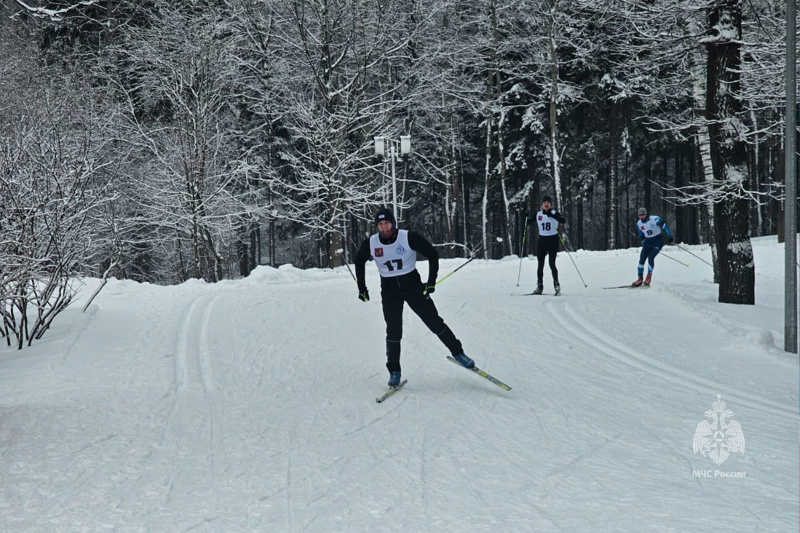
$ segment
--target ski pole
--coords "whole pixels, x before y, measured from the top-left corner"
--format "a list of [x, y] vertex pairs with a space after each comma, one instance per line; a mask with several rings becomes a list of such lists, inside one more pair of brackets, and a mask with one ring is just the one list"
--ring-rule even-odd
[[[464, 263], [451, 272], [445, 276], [439, 279], [434, 285], [435, 287], [454, 274], [459, 270], [465, 266], [478, 257], [478, 255], [475, 255]], [[423, 292], [424, 295], [427, 295], [427, 287]]]
[[348, 262], [346, 261], [345, 260], [345, 264], [347, 268], [347, 269], [350, 273], [354, 281], [357, 283], [357, 282], [356, 278], [351, 269]]
[[679, 244], [676, 243], [676, 246], [682, 250], [686, 251], [686, 252], [705, 263], [713, 268], [713, 265], [690, 251], [684, 247]]
[[357, 284], [357, 280], [350, 267], [346, 255], [344, 255], [344, 250], [341, 248], [335, 251], [339, 254], [342, 255], [345, 265], [350, 273], [352, 278]]
[[678, 260], [663, 252], [660, 253], [660, 254], [688, 268], [690, 266], [689, 265]]
[[[343, 250], [338, 248], [337, 253], [344, 256], [343, 257], [343, 258], [345, 265], [350, 273], [353, 280], [357, 285], [358, 287], [358, 282], [349, 265], [346, 255], [343, 255]], [[366, 301], [365, 302], [369, 300], [368, 296], [362, 301]], [[362, 295], [359, 288], [359, 297], [363, 296]], [[368, 294], [368, 292], [367, 292], [363, 294]]]
[[516, 286], [519, 286], [524, 250], [525, 243], [528, 224], [528, 217], [526, 213], [525, 220], [525, 224], [523, 234], [522, 243], [520, 251], [520, 261], [519, 265], [518, 278]]
[[[438, 280], [434, 285], [435, 287], [464, 267], [478, 257], [486, 247], [485, 245], [481, 250], [474, 254], [471, 258], [451, 272], [446, 275]], [[497, 241], [501, 243], [503, 242], [502, 238], [497, 237]], [[423, 289], [423, 295], [427, 295], [427, 289]]]
[[579, 275], [579, 276], [583, 283], [585, 288], [589, 288], [585, 281], [581, 274], [570, 253], [569, 249], [563, 239], [560, 233], [559, 235], [559, 239], [564, 247], [574, 266]]

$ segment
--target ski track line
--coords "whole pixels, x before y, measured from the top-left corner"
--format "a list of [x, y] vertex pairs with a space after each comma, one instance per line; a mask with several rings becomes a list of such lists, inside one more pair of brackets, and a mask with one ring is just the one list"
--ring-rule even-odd
[[[215, 409], [211, 396], [213, 389], [213, 375], [210, 355], [208, 333], [216, 302], [221, 298], [222, 294], [210, 296], [201, 296], [193, 300], [185, 312], [176, 338], [175, 363], [175, 374], [172, 393], [172, 404], [166, 419], [165, 430], [161, 443], [165, 442], [170, 428], [182, 422], [193, 421], [192, 429], [199, 431], [202, 424], [198, 419], [205, 418], [208, 424], [206, 441], [208, 448], [204, 455], [209, 463], [209, 473], [217, 503], [220, 503], [220, 492], [218, 484], [216, 459], [217, 437]], [[194, 417], [193, 406], [199, 403], [192, 400], [192, 386], [195, 382], [200, 385], [200, 394], [203, 406], [204, 417]]]
[[223, 295], [219, 294], [211, 299], [205, 307], [202, 319], [199, 339], [198, 360], [203, 396], [208, 417], [209, 429], [209, 447], [208, 451], [211, 471], [210, 473], [213, 484], [217, 504], [221, 505], [217, 463], [218, 435], [216, 424], [218, 419], [216, 406], [212, 397], [214, 386], [213, 374], [209, 346], [209, 335], [211, 318], [217, 302]]
[[[176, 348], [175, 353], [175, 367], [173, 389], [174, 394], [184, 390], [188, 377], [188, 359], [190, 331], [194, 315], [203, 297], [194, 299], [184, 314], [175, 343]], [[175, 394], [172, 398], [175, 399]]]
[[217, 302], [222, 296], [218, 295], [211, 300], [205, 308], [202, 320], [199, 351], [198, 351], [200, 367], [200, 372], [205, 394], [213, 391], [214, 385], [213, 375], [211, 361], [209, 357], [208, 341], [212, 312]]
[[430, 531], [431, 515], [429, 505], [430, 483], [428, 471], [427, 457], [428, 453], [426, 442], [425, 431], [421, 424], [421, 409], [418, 395], [415, 399], [416, 408], [415, 411], [415, 426], [412, 444], [409, 448], [409, 455], [408, 462], [412, 460], [415, 443], [419, 450], [419, 460], [420, 494], [422, 513], [427, 531]]
[[[675, 383], [690, 387], [700, 392], [707, 393], [711, 390], [730, 387], [699, 377], [647, 356], [640, 354], [630, 347], [594, 327], [584, 320], [566, 303], [547, 302], [547, 306], [553, 317], [569, 332], [588, 346], [630, 366]], [[794, 410], [776, 402], [735, 389], [731, 392], [726, 393], [726, 397], [737, 400], [740, 404], [748, 404], [753, 407], [781, 416], [797, 417], [798, 413]]]
[[[168, 465], [171, 461], [165, 457], [167, 445], [170, 441], [170, 432], [176, 423], [174, 419], [178, 416], [183, 404], [182, 398], [188, 383], [189, 364], [188, 360], [190, 332], [198, 308], [207, 297], [200, 296], [191, 302], [182, 315], [174, 343], [173, 381], [170, 389], [164, 395], [160, 400], [169, 400], [169, 405], [167, 409], [158, 439], [158, 443], [151, 447], [137, 462], [138, 475], [133, 483], [137, 486], [141, 486], [145, 483], [152, 483], [152, 474], [145, 464], [154, 464], [159, 461], [166, 461]], [[178, 474], [173, 468], [167, 473], [166, 469], [162, 472], [169, 478], [169, 484], [164, 499], [165, 505], [169, 505], [172, 501], [175, 488], [175, 480]], [[146, 518], [154, 513], [152, 509], [142, 514], [138, 514], [138, 518]], [[130, 497], [124, 496], [122, 501], [127, 501]]]
[[[63, 365], [71, 355], [75, 347], [89, 329], [95, 322], [98, 308], [96, 305], [90, 307], [84, 315], [84, 322], [79, 328], [73, 339], [69, 342], [60, 359], [59, 364]], [[52, 374], [55, 374], [53, 367], [54, 362], [51, 362], [50, 367]]]
[[286, 501], [288, 529], [289, 533], [295, 530], [294, 526], [293, 499], [293, 490], [292, 471], [293, 467], [292, 462], [292, 454], [295, 447], [296, 437], [294, 428], [289, 430], [289, 443], [287, 451], [286, 478]]

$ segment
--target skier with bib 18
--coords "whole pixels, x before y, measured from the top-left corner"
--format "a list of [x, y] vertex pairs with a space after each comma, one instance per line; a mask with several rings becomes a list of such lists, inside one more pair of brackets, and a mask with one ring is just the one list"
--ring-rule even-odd
[[[642, 245], [637, 271], [638, 276], [631, 286], [638, 287], [643, 285], [648, 286], [650, 285], [654, 268], [654, 260], [664, 245], [664, 241], [663, 234], [666, 234], [669, 244], [675, 241], [667, 225], [660, 217], [653, 215], [648, 215], [647, 209], [643, 207], [638, 209], [637, 229]], [[646, 278], [643, 279], [645, 261], [648, 261], [648, 272]]]
[[[430, 295], [434, 292], [439, 267], [438, 254], [432, 244], [416, 232], [397, 229], [395, 217], [391, 210], [384, 208], [375, 213], [375, 221], [379, 232], [366, 239], [360, 247], [355, 258], [355, 268], [360, 300], [369, 302], [369, 293], [365, 281], [365, 265], [367, 260], [374, 259], [381, 278], [382, 307], [386, 326], [386, 366], [389, 372], [389, 387], [397, 387], [402, 379], [400, 361], [402, 330], [402, 315], [404, 303], [408, 303], [410, 307], [449, 350], [455, 360], [466, 368], [474, 368], [474, 361], [463, 352], [461, 343], [439, 315]], [[424, 286], [415, 265], [417, 252], [428, 258], [429, 272], [427, 281]]]
[[541, 210], [534, 215], [538, 226], [539, 236], [537, 243], [537, 258], [538, 262], [537, 273], [537, 285], [532, 294], [539, 295], [543, 293], [543, 281], [545, 258], [549, 256], [549, 265], [553, 278], [555, 295], [560, 294], [560, 286], [556, 264], [556, 258], [559, 246], [558, 225], [566, 223], [566, 218], [552, 206], [552, 200], [550, 196], [544, 196]]

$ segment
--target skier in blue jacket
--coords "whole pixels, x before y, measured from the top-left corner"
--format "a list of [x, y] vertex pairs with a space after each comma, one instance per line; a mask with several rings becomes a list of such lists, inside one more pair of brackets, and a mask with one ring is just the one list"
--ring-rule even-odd
[[[669, 243], [675, 242], [673, 236], [667, 225], [659, 216], [649, 215], [646, 208], [643, 207], [638, 210], [637, 230], [642, 244], [642, 248], [637, 269], [638, 279], [632, 283], [632, 287], [638, 287], [642, 285], [649, 286], [651, 282], [654, 265], [654, 260], [664, 245], [664, 239], [663, 235], [666, 234]], [[642, 279], [646, 260], [648, 263], [648, 272], [646, 278]]]

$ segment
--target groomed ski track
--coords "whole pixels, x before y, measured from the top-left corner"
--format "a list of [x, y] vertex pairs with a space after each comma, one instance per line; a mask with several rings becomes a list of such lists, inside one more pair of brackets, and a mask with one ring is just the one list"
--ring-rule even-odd
[[[162, 287], [113, 281], [84, 315], [76, 304], [43, 343], [22, 355], [4, 353], [0, 373], [0, 530], [8, 532], [67, 531], [471, 532], [700, 531], [708, 528], [741, 531], [791, 531], [797, 528], [798, 431], [797, 363], [777, 348], [779, 324], [733, 317], [709, 299], [708, 271], [671, 271], [662, 259], [650, 291], [604, 291], [601, 286], [630, 278], [636, 250], [601, 255], [575, 254], [590, 288], [584, 289], [569, 261], [560, 259], [561, 281], [570, 298], [512, 298], [519, 260], [475, 262], [436, 289], [435, 305], [479, 366], [514, 388], [508, 392], [447, 362], [447, 351], [407, 308], [404, 315], [403, 378], [410, 382], [382, 405], [374, 401], [385, 390], [384, 331], [377, 274], [367, 265], [372, 302], [361, 303], [347, 270], [261, 269], [244, 280]], [[748, 449], [720, 466], [692, 452], [692, 436], [719, 393], [745, 432]], [[698, 478], [693, 470], [746, 471], [745, 479]], [[536, 261], [525, 261], [523, 283], [530, 289]], [[460, 263], [443, 262], [443, 275]]]

